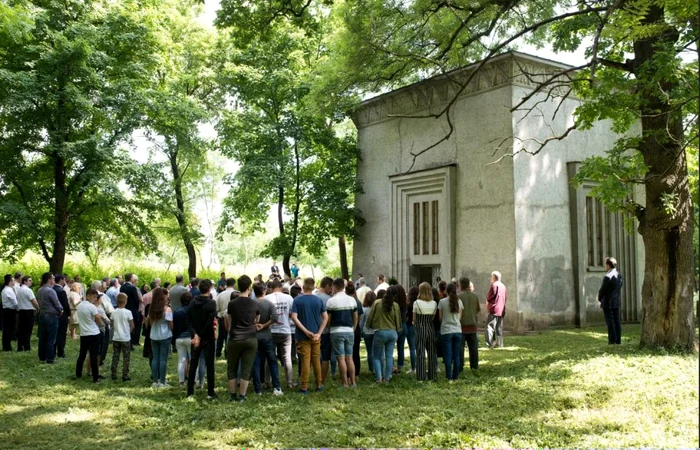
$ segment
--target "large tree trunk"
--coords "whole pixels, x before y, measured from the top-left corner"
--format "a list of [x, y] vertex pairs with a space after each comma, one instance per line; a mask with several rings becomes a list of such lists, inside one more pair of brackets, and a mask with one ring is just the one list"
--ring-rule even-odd
[[[280, 235], [281, 239], [286, 239], [285, 232], [284, 222], [283, 218], [284, 204], [284, 187], [281, 183], [278, 187], [278, 203], [277, 208], [278, 224], [278, 228]], [[282, 263], [283, 267], [283, 273], [291, 277], [290, 263], [291, 257], [291, 253], [286, 251], [283, 255], [283, 259]]]
[[[668, 104], [666, 93], [675, 87], [672, 81], [661, 83], [651, 82], [655, 69], [643, 65], [653, 60], [660, 47], [672, 44], [678, 38], [671, 28], [663, 35], [635, 42], [635, 74], [638, 80], [638, 94], [644, 101], [642, 108], [642, 139], [640, 150], [649, 169], [645, 183], [646, 207], [638, 210], [639, 230], [645, 245], [645, 272], [642, 290], [642, 326], [641, 345], [654, 348], [680, 349], [692, 352], [696, 347], [696, 342], [693, 311], [693, 231], [692, 204], [690, 196], [683, 135], [682, 112]], [[663, 8], [652, 6], [646, 18], [647, 23], [663, 24], [664, 19]]]
[[182, 177], [177, 160], [178, 152], [173, 150], [169, 155], [174, 184], [174, 188], [176, 200], [176, 205], [177, 209], [175, 214], [183, 241], [188, 257], [188, 274], [191, 279], [197, 276], [197, 256], [195, 248], [191, 238], [187, 221], [183, 194], [182, 189]]
[[344, 236], [340, 236], [338, 239], [339, 251], [341, 274], [342, 278], [349, 281], [349, 273], [347, 257], [346, 241]]
[[57, 274], [63, 272], [65, 262], [68, 227], [68, 195], [66, 187], [66, 171], [64, 159], [56, 153], [54, 157], [55, 164], [54, 169], [55, 197], [54, 222], [55, 231], [52, 257], [48, 259], [50, 271]]

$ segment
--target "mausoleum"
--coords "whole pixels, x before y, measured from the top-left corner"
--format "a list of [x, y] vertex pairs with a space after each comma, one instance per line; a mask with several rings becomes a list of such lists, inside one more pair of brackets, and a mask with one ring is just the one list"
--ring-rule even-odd
[[[543, 80], [571, 67], [527, 54], [511, 52], [493, 58], [472, 76], [479, 63], [369, 99], [361, 104], [354, 115], [362, 158], [357, 168], [364, 192], [355, 200], [366, 221], [354, 243], [353, 271], [370, 279], [379, 272], [394, 277], [405, 286], [468, 275], [482, 301], [489, 286], [491, 271], [499, 270], [509, 291], [505, 327], [518, 331], [557, 325], [585, 326], [604, 323], [597, 299], [606, 256], [616, 256], [624, 281], [621, 317], [627, 322], [641, 319], [641, 285], [643, 273], [643, 244], [637, 233], [626, 233], [621, 214], [608, 212], [595, 198], [587, 196], [592, 183], [575, 188], [569, 183], [586, 157], [603, 154], [619, 138], [604, 121], [587, 131], [573, 131], [560, 140], [550, 138], [562, 135], [573, 122], [573, 112], [581, 101], [562, 89], [537, 91], [522, 108], [512, 109]], [[447, 118], [421, 117], [440, 112], [456, 95], [456, 101], [448, 113], [454, 128], [448, 139], [442, 140], [451, 130]], [[536, 156], [531, 154], [548, 138], [548, 143]], [[415, 159], [411, 155], [438, 144]], [[471, 81], [460, 92], [460, 87], [471, 77]]]

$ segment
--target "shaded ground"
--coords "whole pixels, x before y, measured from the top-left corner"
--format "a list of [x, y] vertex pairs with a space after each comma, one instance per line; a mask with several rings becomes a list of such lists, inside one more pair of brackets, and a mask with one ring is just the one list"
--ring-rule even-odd
[[[222, 400], [211, 404], [199, 390], [196, 402], [187, 402], [180, 387], [160, 391], [150, 387], [150, 370], [138, 351], [132, 355], [132, 383], [106, 381], [95, 387], [91, 382], [71, 380], [77, 354], [77, 341], [69, 342], [68, 357], [53, 366], [39, 365], [36, 354], [0, 353], [0, 448], [133, 448], [324, 447], [698, 447], [698, 357], [647, 352], [637, 349], [639, 326], [625, 326], [623, 346], [609, 347], [603, 329], [560, 330], [522, 337], [506, 337], [507, 348], [499, 350], [480, 349], [481, 368], [478, 374], [465, 372], [457, 383], [418, 383], [412, 375], [399, 375], [390, 386], [374, 386], [364, 363], [359, 390], [341, 390], [336, 379], [327, 384], [325, 392], [304, 398], [289, 391], [279, 398], [267, 393], [260, 397], [250, 396], [246, 404], [231, 404]], [[225, 400], [225, 361], [217, 362], [217, 393]], [[176, 361], [169, 358], [169, 382], [177, 384]]]

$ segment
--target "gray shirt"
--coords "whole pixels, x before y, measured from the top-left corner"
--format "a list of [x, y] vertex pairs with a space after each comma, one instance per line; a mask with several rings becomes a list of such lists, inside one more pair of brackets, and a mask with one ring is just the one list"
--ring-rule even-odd
[[178, 310], [181, 306], [181, 297], [183, 293], [187, 291], [186, 287], [183, 285], [177, 284], [171, 288], [169, 294], [170, 302], [170, 306], [173, 311]]
[[[270, 301], [264, 298], [257, 300], [260, 314], [259, 321], [258, 323], [263, 324], [271, 320], [273, 324], [276, 323], [277, 319], [278, 319], [276, 306]], [[271, 326], [270, 326], [263, 329], [264, 330], [257, 331], [256, 336], [259, 339], [272, 339]]]
[[41, 314], [60, 315], [63, 309], [60, 303], [57, 295], [53, 288], [47, 285], [43, 285], [37, 293], [38, 302], [40, 306]]
[[456, 333], [462, 333], [460, 318], [460, 311], [464, 309], [463, 303], [459, 299], [459, 311], [455, 313], [450, 312], [449, 298], [447, 297], [440, 300], [438, 307], [439, 311], [442, 312], [442, 319], [440, 331], [441, 335]]

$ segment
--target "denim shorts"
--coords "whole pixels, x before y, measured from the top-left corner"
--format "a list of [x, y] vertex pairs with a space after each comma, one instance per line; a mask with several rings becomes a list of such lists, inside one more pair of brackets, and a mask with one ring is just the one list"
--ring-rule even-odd
[[354, 340], [354, 333], [331, 333], [331, 337], [332, 347], [334, 351], [337, 356], [352, 356], [353, 352]]

